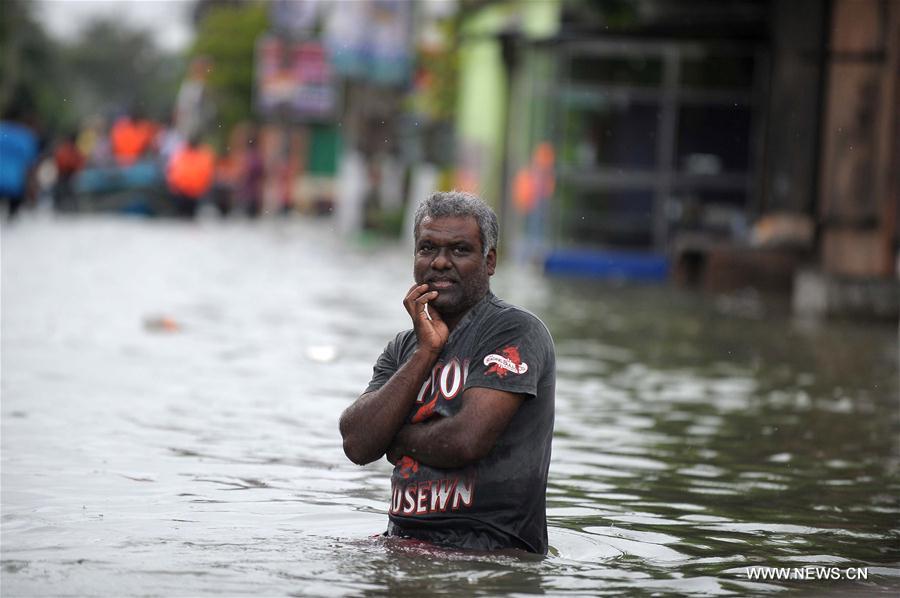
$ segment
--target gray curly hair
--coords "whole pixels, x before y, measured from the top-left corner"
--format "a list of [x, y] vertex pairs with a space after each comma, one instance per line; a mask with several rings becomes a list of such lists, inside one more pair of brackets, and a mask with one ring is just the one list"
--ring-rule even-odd
[[459, 191], [436, 192], [431, 195], [419, 205], [415, 213], [414, 222], [414, 238], [418, 241], [419, 228], [422, 221], [426, 216], [432, 219], [447, 217], [474, 217], [479, 227], [483, 253], [486, 257], [491, 249], [496, 250], [499, 237], [499, 226], [496, 214], [482, 199], [473, 194]]

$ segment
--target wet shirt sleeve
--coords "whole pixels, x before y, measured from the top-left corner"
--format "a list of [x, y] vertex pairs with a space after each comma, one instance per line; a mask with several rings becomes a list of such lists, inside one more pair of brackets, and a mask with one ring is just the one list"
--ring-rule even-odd
[[530, 398], [537, 396], [539, 383], [552, 354], [552, 341], [546, 328], [537, 318], [526, 312], [514, 310], [499, 315], [483, 329], [470, 361], [464, 388], [481, 387], [522, 394]]
[[399, 368], [401, 364], [401, 358], [402, 338], [405, 333], [400, 333], [388, 343], [384, 350], [377, 360], [373, 368], [373, 374], [363, 394], [377, 390], [383, 386], [393, 375]]

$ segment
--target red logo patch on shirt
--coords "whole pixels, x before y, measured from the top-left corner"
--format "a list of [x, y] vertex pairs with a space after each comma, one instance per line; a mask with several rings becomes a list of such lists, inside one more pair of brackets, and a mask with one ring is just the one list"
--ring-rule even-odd
[[522, 362], [517, 346], [510, 345], [502, 349], [499, 354], [493, 353], [486, 356], [483, 361], [484, 365], [489, 366], [485, 374], [495, 374], [502, 379], [510, 372], [517, 374], [523, 374], [527, 372], [528, 368], [527, 363]]
[[413, 474], [418, 472], [419, 468], [418, 462], [414, 459], [408, 456], [403, 456], [398, 464], [400, 470], [400, 474], [403, 478], [408, 479]]

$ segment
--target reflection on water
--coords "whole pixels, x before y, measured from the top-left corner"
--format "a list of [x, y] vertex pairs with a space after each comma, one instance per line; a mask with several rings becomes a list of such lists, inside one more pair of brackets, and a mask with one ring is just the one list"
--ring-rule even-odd
[[[634, 591], [691, 594], [769, 593], [787, 588], [815, 591], [896, 591], [900, 586], [897, 336], [892, 326], [798, 322], [753, 293], [711, 298], [652, 288], [613, 288], [547, 280], [501, 266], [494, 290], [541, 315], [555, 335], [559, 364], [556, 435], [548, 496], [551, 554], [547, 559], [447, 551], [382, 538], [389, 496], [389, 467], [385, 462], [359, 469], [344, 459], [337, 431], [337, 414], [365, 385], [375, 358], [387, 340], [407, 322], [400, 302], [411, 277], [411, 261], [401, 248], [347, 247], [334, 239], [328, 222], [201, 223], [197, 225], [89, 218], [24, 222], [2, 230], [2, 584], [7, 595], [258, 594], [264, 595], [573, 593], [617, 595]], [[747, 565], [869, 567], [869, 581], [748, 581]]]

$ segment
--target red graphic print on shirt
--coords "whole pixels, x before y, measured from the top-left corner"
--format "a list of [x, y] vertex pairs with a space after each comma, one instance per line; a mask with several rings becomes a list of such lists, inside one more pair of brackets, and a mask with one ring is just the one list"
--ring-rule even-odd
[[508, 373], [523, 374], [528, 371], [528, 365], [522, 361], [517, 346], [511, 345], [504, 348], [499, 352], [503, 355], [494, 353], [484, 357], [483, 364], [489, 366], [485, 374], [494, 374], [503, 379]]

